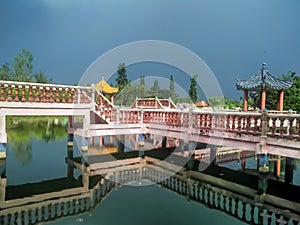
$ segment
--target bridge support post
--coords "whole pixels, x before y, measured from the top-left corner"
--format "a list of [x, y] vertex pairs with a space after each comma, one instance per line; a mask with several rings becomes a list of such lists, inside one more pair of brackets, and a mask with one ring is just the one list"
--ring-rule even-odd
[[85, 171], [82, 175], [82, 180], [83, 186], [85, 189], [89, 189], [89, 177], [87, 173]]
[[6, 145], [7, 141], [6, 126], [6, 117], [5, 115], [1, 115], [0, 118], [0, 144], [2, 144], [0, 151], [0, 159], [2, 159], [6, 158]]
[[285, 183], [290, 184], [294, 183], [293, 182], [294, 170], [294, 159], [292, 158], [286, 157], [285, 168]]
[[212, 145], [210, 149], [210, 161], [212, 164], [216, 164], [216, 158], [218, 150], [218, 147], [214, 145]]
[[269, 171], [269, 163], [268, 154], [266, 153], [262, 154], [257, 155], [259, 156], [258, 159], [258, 169], [260, 173], [268, 173]]
[[261, 195], [266, 193], [268, 185], [268, 180], [267, 176], [261, 175], [259, 176], [258, 185], [258, 194]]
[[90, 139], [90, 145], [94, 146], [94, 142], [95, 144], [94, 140], [94, 136], [91, 136]]
[[[71, 166], [68, 162], [68, 160], [66, 160], [67, 162], [67, 177], [68, 179], [72, 179], [74, 175], [74, 168], [72, 164]], [[68, 146], [67, 149], [67, 159], [71, 160], [72, 158], [73, 160], [73, 146]]]
[[110, 136], [110, 146], [113, 146], [113, 137], [115, 136], [111, 135]]
[[185, 145], [184, 140], [182, 139], [180, 139], [179, 142], [179, 148], [182, 153], [185, 149], [184, 147]]
[[72, 147], [73, 145], [73, 141], [74, 135], [72, 133], [68, 133], [68, 138], [67, 145], [68, 147]]
[[99, 136], [99, 142], [100, 148], [103, 146], [104, 142], [103, 136], [101, 136], [103, 135]]
[[241, 167], [242, 171], [245, 171], [246, 165], [246, 158], [245, 153], [246, 155], [245, 151], [243, 151], [240, 153], [241, 157]]
[[5, 178], [0, 177], [0, 203], [4, 202], [5, 200], [6, 190], [7, 180], [6, 176]]
[[162, 143], [162, 148], [165, 149], [166, 149], [167, 139], [167, 137], [165, 136], [163, 136]]
[[6, 116], [4, 115], [0, 115], [0, 142], [3, 146], [0, 152], [0, 159], [2, 158], [6, 158], [6, 145], [7, 141], [6, 126]]
[[6, 172], [5, 173], [6, 169], [6, 159], [0, 159], [0, 203], [5, 201], [6, 187], [7, 183]]
[[279, 156], [277, 156], [277, 158], [275, 162], [274, 169], [274, 178], [275, 176], [278, 180], [280, 178], [281, 164], [281, 157]]
[[81, 150], [84, 151], [88, 151], [89, 142], [89, 138], [87, 137], [82, 137], [82, 143]]
[[68, 129], [67, 127], [68, 137], [67, 146], [73, 146], [74, 129], [73, 124], [73, 116], [69, 116], [68, 119]]
[[125, 139], [124, 135], [118, 135], [120, 136], [116, 139], [118, 139], [118, 144], [117, 146], [118, 152], [122, 153], [120, 152], [124, 152], [124, 145]]
[[90, 112], [88, 112], [84, 115], [83, 120], [83, 129], [84, 133], [82, 139], [82, 144], [81, 148], [83, 151], [87, 151], [88, 150], [89, 142], [89, 138], [88, 134], [90, 123]]
[[156, 141], [157, 143], [156, 136], [155, 134], [154, 134], [152, 135], [153, 145], [156, 146]]
[[188, 170], [192, 170], [197, 168], [196, 164], [195, 155], [195, 150], [189, 150], [189, 159], [187, 163], [187, 168]]

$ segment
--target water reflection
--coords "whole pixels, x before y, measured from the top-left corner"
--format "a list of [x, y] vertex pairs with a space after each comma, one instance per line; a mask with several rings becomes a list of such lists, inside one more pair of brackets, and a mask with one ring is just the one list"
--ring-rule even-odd
[[[27, 140], [31, 149], [27, 151], [25, 145], [18, 146], [18, 150], [14, 150], [15, 140], [11, 139], [7, 161], [0, 161], [1, 182], [0, 207], [0, 224], [36, 224], [46, 222], [53, 224], [71, 224], [76, 223], [97, 224], [101, 222], [107, 224], [199, 224], [221, 224], [243, 224], [247, 223], [254, 224], [298, 224], [300, 212], [300, 187], [291, 184], [297, 173], [297, 164], [295, 160], [275, 157], [270, 157], [269, 174], [258, 175], [256, 155], [250, 152], [233, 151], [219, 154], [215, 161], [204, 171], [199, 171], [199, 156], [196, 151], [183, 169], [176, 173], [172, 170], [177, 171], [173, 162], [169, 162], [159, 165], [153, 165], [159, 156], [170, 154], [173, 149], [159, 149], [151, 151], [145, 151], [143, 157], [139, 157], [138, 152], [117, 151], [118, 142], [108, 148], [92, 147], [82, 156], [76, 146], [67, 148], [67, 136], [64, 126], [47, 120], [40, 124], [40, 129], [45, 129], [48, 136], [42, 135], [34, 136], [35, 132], [28, 129], [29, 124], [24, 123], [12, 124], [28, 130], [23, 141]], [[21, 171], [9, 169], [6, 175], [6, 167], [11, 168], [15, 167], [12, 156], [25, 168]], [[107, 155], [113, 154], [114, 158], [123, 161], [122, 165], [112, 166]], [[91, 164], [97, 164], [98, 172], [89, 171], [86, 159], [87, 154]], [[60, 144], [48, 149], [40, 149], [48, 141]], [[30, 174], [40, 174], [38, 180], [29, 180]], [[19, 132], [16, 128], [11, 127], [9, 137], [18, 136], [12, 131]], [[57, 128], [58, 136], [53, 139], [52, 134]], [[177, 155], [178, 158], [187, 156], [183, 153]], [[280, 179], [275, 178], [279, 169]], [[25, 164], [21, 164], [20, 155]], [[153, 184], [145, 187], [144, 184]], [[126, 183], [131, 185], [119, 185]]]
[[65, 129], [65, 124], [61, 124], [64, 120], [65, 122], [65, 118], [43, 117], [32, 118], [20, 117], [7, 117], [7, 131], [8, 141], [7, 148], [11, 149], [13, 153], [14, 157], [19, 163], [23, 167], [24, 167], [30, 164], [32, 159], [32, 140], [38, 140], [42, 141], [46, 143], [57, 141], [65, 138], [66, 134]]

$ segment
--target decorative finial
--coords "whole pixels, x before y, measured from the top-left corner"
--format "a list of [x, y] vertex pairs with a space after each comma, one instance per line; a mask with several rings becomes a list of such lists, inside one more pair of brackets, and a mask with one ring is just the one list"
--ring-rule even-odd
[[102, 76], [102, 80], [104, 80], [104, 76]]
[[265, 69], [266, 67], [266, 63], [264, 63], [266, 62], [262, 63], [262, 68]]

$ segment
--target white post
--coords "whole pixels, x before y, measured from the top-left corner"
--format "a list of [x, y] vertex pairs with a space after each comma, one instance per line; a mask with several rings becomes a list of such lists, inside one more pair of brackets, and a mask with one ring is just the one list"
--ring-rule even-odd
[[140, 123], [143, 124], [143, 118], [144, 112], [143, 108], [141, 108], [140, 113]]
[[92, 84], [91, 87], [92, 85], [92, 92], [91, 96], [92, 102], [91, 102], [94, 107], [95, 99], [95, 87], [94, 86], [96, 85]]
[[117, 107], [116, 114], [116, 123], [119, 124], [120, 122], [120, 109], [121, 108]]
[[190, 134], [192, 132], [193, 122], [193, 108], [191, 108], [189, 109], [188, 122], [188, 133]]
[[77, 104], [80, 104], [81, 98], [80, 100], [81, 96], [80, 97], [81, 93], [79, 87], [77, 90]]
[[4, 115], [0, 115], [0, 143], [5, 144], [7, 143], [6, 125], [6, 116]]

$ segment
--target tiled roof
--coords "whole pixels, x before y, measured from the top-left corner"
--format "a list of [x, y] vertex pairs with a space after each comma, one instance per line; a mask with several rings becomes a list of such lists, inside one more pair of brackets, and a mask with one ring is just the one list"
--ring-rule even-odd
[[102, 76], [102, 80], [95, 85], [95, 87], [97, 90], [102, 91], [106, 93], [114, 93], [118, 92], [118, 88], [111, 87], [104, 79], [104, 76]]
[[259, 91], [263, 88], [267, 90], [278, 90], [290, 88], [293, 84], [293, 80], [284, 81], [274, 76], [265, 68], [265, 64], [263, 64], [262, 67], [261, 71], [254, 75], [249, 78], [251, 79], [245, 80], [238, 80], [236, 84], [238, 90], [242, 90]]

